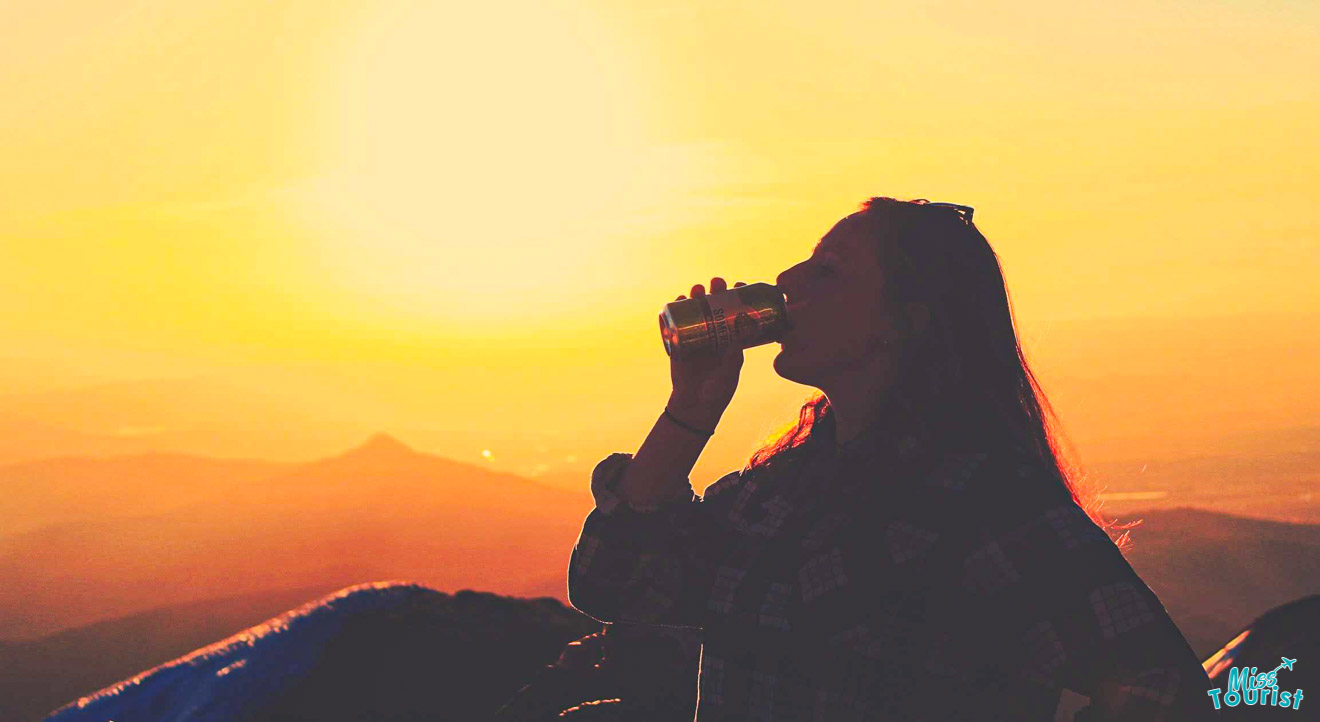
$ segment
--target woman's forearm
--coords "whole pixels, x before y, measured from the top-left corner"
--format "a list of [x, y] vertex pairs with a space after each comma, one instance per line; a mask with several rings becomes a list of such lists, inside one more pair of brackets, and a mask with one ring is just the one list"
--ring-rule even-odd
[[[660, 415], [619, 482], [617, 491], [624, 501], [640, 505], [651, 505], [664, 502], [689, 500], [690, 496], [688, 478], [709, 438], [685, 429]], [[722, 414], [715, 415], [709, 411], [688, 407], [672, 399], [668, 404], [669, 411], [682, 421], [698, 428], [714, 430]]]

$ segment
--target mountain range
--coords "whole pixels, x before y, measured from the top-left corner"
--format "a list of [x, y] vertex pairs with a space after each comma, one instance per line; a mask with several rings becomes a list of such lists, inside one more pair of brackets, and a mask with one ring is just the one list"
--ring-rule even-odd
[[[389, 436], [380, 433], [343, 454], [295, 466], [150, 455], [95, 462], [60, 460], [0, 468], [0, 489], [16, 489], [5, 503], [47, 517], [47, 525], [0, 537], [0, 640], [29, 640], [73, 627], [167, 605], [292, 587], [342, 587], [370, 579], [410, 578], [443, 590], [464, 587], [519, 592], [532, 580], [544, 579], [566, 567], [566, 556], [592, 503], [588, 493], [558, 490], [516, 476], [417, 452]], [[69, 477], [56, 477], [59, 469], [79, 470]], [[56, 508], [69, 515], [57, 522]]]
[[[376, 434], [346, 452], [305, 463], [220, 459], [156, 452], [99, 458], [62, 457], [0, 466], [0, 671], [0, 720], [20, 720], [174, 657], [333, 590], [367, 582], [406, 579], [443, 593], [473, 590], [516, 597], [549, 597], [566, 604], [566, 560], [592, 502], [586, 488], [574, 493], [513, 475], [416, 451], [387, 434]], [[1127, 558], [1164, 603], [1199, 655], [1206, 657], [1263, 610], [1320, 590], [1320, 525], [1260, 519], [1204, 509], [1174, 507], [1137, 509], [1120, 517], [1140, 520]], [[1214, 472], [1205, 460], [1187, 459], [1156, 471], [1172, 484], [1192, 474], [1220, 473], [1216, 484], [1232, 483], [1232, 472]], [[1310, 473], [1301, 455], [1238, 471], [1265, 478], [1277, 467], [1299, 475]]]

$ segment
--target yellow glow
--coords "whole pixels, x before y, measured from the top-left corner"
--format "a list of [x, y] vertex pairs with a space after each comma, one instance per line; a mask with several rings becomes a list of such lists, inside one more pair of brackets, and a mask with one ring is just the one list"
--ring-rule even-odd
[[492, 323], [514, 327], [529, 321], [529, 307], [552, 299], [585, 301], [592, 292], [577, 281], [590, 274], [623, 273], [621, 265], [602, 262], [633, 257], [614, 248], [662, 231], [678, 214], [665, 215], [701, 170], [688, 153], [648, 140], [647, 96], [619, 39], [585, 9], [530, 0], [492, 4], [392, 4], [366, 26], [338, 73], [336, 134], [328, 140], [338, 171], [308, 187], [302, 217], [316, 228], [322, 265], [343, 290], [389, 307], [391, 316], [482, 330]]
[[[1320, 65], [1320, 6], [1313, 3], [894, 3], [700, 2], [328, 0], [64, 1], [0, 3], [0, 372], [5, 414], [41, 428], [54, 449], [67, 432], [179, 449], [298, 458], [337, 452], [373, 431], [406, 428], [423, 447], [461, 459], [488, 445], [502, 450], [497, 465], [582, 476], [609, 449], [635, 449], [668, 393], [668, 367], [654, 323], [660, 306], [711, 278], [769, 282], [870, 194], [968, 203], [1003, 262], [1024, 342], [1081, 449], [1134, 455], [1150, 438], [1199, 437], [1189, 447], [1214, 448], [1214, 435], [1302, 426], [1314, 419], [1320, 223], [1317, 219], [1320, 107], [1312, 71]], [[692, 477], [696, 485], [745, 460], [753, 442], [792, 414], [808, 391], [774, 376], [767, 347], [750, 351], [739, 397]], [[227, 439], [263, 415], [199, 389], [191, 401], [151, 383], [196, 376], [231, 380], [291, 415], [269, 425], [267, 445]], [[20, 397], [16, 393], [146, 379], [139, 396]], [[294, 449], [280, 431], [302, 425], [319, 430]]]

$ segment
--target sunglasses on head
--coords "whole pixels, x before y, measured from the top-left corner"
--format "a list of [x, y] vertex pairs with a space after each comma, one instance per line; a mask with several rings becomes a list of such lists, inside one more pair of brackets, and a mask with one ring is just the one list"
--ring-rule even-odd
[[935, 207], [955, 210], [966, 222], [971, 222], [973, 217], [974, 208], [970, 206], [944, 202], [926, 202], [917, 204], [927, 207]]

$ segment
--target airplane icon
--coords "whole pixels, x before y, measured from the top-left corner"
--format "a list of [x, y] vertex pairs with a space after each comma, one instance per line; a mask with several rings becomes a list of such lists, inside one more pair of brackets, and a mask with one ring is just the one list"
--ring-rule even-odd
[[1286, 667], [1288, 670], [1293, 671], [1293, 664], [1298, 660], [1281, 657], [1283, 663], [1280, 668]]

